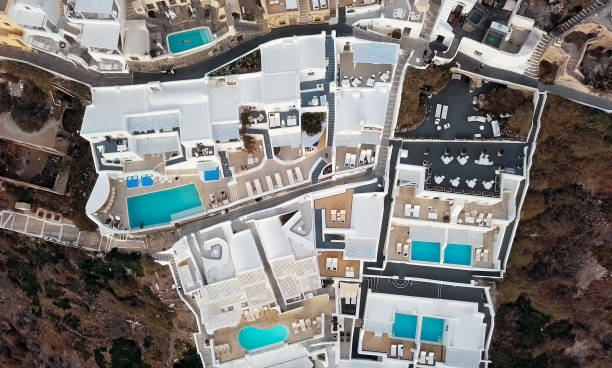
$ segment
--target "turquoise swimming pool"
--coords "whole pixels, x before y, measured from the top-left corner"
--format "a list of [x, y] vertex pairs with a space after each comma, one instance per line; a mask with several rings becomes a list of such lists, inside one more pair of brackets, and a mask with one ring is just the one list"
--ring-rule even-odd
[[471, 266], [471, 259], [472, 249], [470, 245], [448, 243], [444, 251], [444, 263]]
[[493, 31], [490, 28], [485, 36], [484, 43], [489, 45], [495, 48], [499, 48], [500, 45], [504, 37], [504, 35], [500, 33]]
[[440, 262], [440, 244], [436, 242], [416, 241], [413, 240], [411, 247], [411, 260], [415, 261]]
[[195, 184], [190, 184], [183, 186], [166, 190], [159, 191], [127, 198], [127, 205], [129, 217], [130, 228], [134, 229], [170, 223], [171, 221], [186, 217], [204, 211]]
[[278, 325], [269, 329], [261, 329], [254, 327], [248, 326], [242, 329], [239, 334], [238, 337], [239, 342], [242, 347], [247, 350], [253, 350], [279, 343], [285, 341], [289, 336], [289, 329], [284, 325]]
[[416, 335], [417, 321], [417, 316], [413, 315], [399, 313], [395, 313], [395, 319], [392, 328], [392, 332], [395, 337], [414, 339]]
[[422, 340], [439, 343], [442, 342], [443, 335], [444, 329], [444, 319], [429, 317], [423, 317], [422, 320], [421, 334], [420, 335]]
[[167, 36], [167, 40], [170, 52], [175, 54], [187, 51], [206, 44], [212, 42], [212, 35], [210, 30], [206, 27], [173, 33]]

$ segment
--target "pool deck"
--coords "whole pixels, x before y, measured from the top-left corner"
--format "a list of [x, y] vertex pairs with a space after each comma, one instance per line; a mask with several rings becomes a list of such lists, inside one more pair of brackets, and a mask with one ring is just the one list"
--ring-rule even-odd
[[[380, 337], [375, 336], [374, 332], [368, 331], [364, 331], [362, 341], [362, 350], [387, 354], [387, 358], [393, 358], [405, 360], [413, 360], [414, 354], [412, 350], [417, 348], [413, 340], [399, 339], [393, 338], [386, 333], [382, 333]], [[402, 357], [395, 357], [391, 356], [391, 345], [399, 345], [404, 344], [404, 351]]]
[[285, 313], [280, 313], [275, 309], [268, 309], [265, 313], [261, 313], [260, 307], [260, 318], [251, 322], [247, 322], [244, 316], [236, 327], [220, 329], [213, 334], [215, 345], [230, 344], [230, 353], [216, 358], [222, 363], [241, 358], [247, 355], [248, 351], [240, 346], [238, 339], [238, 335], [242, 328], [249, 326], [266, 329], [282, 324], [288, 328], [289, 332], [289, 336], [285, 343], [292, 344], [310, 339], [322, 333], [321, 327], [323, 326], [318, 325], [296, 334], [293, 330], [292, 326], [292, 322], [297, 322], [301, 319], [310, 319], [314, 320], [318, 317], [322, 317], [322, 314], [332, 314], [335, 310], [335, 301], [330, 299], [326, 294], [304, 301], [301, 307]]

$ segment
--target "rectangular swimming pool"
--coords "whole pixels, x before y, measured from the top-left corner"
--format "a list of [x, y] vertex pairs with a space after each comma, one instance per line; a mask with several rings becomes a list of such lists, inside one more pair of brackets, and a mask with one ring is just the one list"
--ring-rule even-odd
[[416, 336], [417, 320], [417, 316], [413, 315], [399, 313], [395, 313], [395, 319], [392, 328], [392, 332], [395, 337], [414, 339]]
[[421, 335], [420, 333], [421, 340], [432, 342], [441, 343], [442, 341], [444, 329], [444, 319], [429, 317], [423, 317], [422, 320]]
[[440, 261], [440, 244], [436, 242], [418, 241], [413, 240], [411, 246], [411, 260], [417, 261], [438, 262]]
[[504, 37], [504, 35], [489, 29], [487, 32], [486, 37], [485, 35], [484, 43], [489, 45], [495, 48], [499, 48], [500, 45]]
[[129, 217], [130, 228], [133, 229], [171, 223], [171, 221], [186, 217], [204, 211], [195, 184], [191, 184], [183, 186], [131, 197], [127, 198], [127, 205]]
[[448, 243], [444, 251], [444, 263], [471, 266], [471, 261], [472, 247], [469, 245], [458, 244]]
[[203, 27], [169, 34], [167, 37], [168, 46], [171, 53], [175, 54], [187, 51], [204, 45], [212, 41], [212, 36], [208, 27]]

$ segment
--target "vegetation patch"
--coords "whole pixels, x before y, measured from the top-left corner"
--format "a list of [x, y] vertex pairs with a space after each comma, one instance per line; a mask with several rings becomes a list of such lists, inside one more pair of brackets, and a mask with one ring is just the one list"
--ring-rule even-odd
[[320, 133], [323, 128], [323, 124], [326, 120], [326, 113], [322, 112], [306, 112], [301, 115], [301, 121], [302, 131], [305, 132], [309, 136], [314, 136]]
[[503, 115], [510, 114], [510, 117], [502, 119], [508, 129], [504, 129], [504, 135], [519, 139], [525, 141], [527, 138], [532, 125], [532, 119], [534, 111], [533, 98], [533, 93], [517, 89], [504, 86], [498, 86], [494, 91], [487, 94], [484, 99], [483, 104], [483, 110], [498, 115]]
[[210, 75], [214, 77], [223, 77], [223, 76], [240, 74], [253, 73], [261, 71], [261, 54], [259, 48], [251, 53], [240, 58], [225, 66], [224, 66], [213, 72]]
[[412, 130], [422, 123], [425, 117], [426, 111], [427, 96], [439, 92], [447, 85], [451, 78], [451, 64], [446, 64], [441, 66], [431, 65], [425, 69], [407, 68], [402, 89], [402, 95], [397, 124], [397, 130], [404, 132]]
[[144, 362], [143, 362], [140, 349], [135, 341], [130, 339], [120, 338], [114, 340], [110, 350], [111, 360], [111, 368], [145, 368], [150, 366]]

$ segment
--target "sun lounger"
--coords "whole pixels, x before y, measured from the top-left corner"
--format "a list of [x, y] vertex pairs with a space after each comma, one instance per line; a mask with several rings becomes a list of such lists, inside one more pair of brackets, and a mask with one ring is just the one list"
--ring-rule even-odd
[[420, 215], [420, 205], [415, 205], [413, 211], [413, 216], [418, 218]]
[[398, 345], [398, 356], [400, 359], [403, 358], [404, 354], [404, 346], [405, 345], [402, 344]]
[[243, 315], [245, 319], [245, 320], [249, 321], [249, 315], [248, 310], [244, 310], [246, 311], [243, 311]]
[[409, 244], [404, 244], [403, 247], [403, 255], [404, 257], [408, 257], [409, 253]]
[[295, 178], [294, 180], [293, 171], [292, 173], [291, 169], [287, 169], [286, 171], [288, 178], [290, 186], [291, 185], [295, 183]]
[[330, 222], [334, 223], [337, 222], [337, 211], [334, 209], [333, 208], [330, 212]]
[[443, 105], [441, 116], [441, 119], [444, 120], [447, 118], [448, 108], [448, 106], [447, 105]]
[[341, 210], [340, 209], [339, 214], [338, 222], [343, 223], [347, 222], [346, 221], [346, 210]]
[[360, 152], [359, 163], [362, 164], [366, 163], [366, 152], [365, 150], [361, 150]]
[[304, 181], [303, 175], [302, 174], [301, 169], [300, 167], [296, 167], [294, 168], [298, 182], [300, 182]]
[[248, 196], [251, 197], [254, 195], [253, 190], [253, 189], [250, 182], [246, 182], [245, 184]]
[[401, 256], [402, 254], [402, 243], [400, 242], [398, 242], [396, 246], [396, 252], [398, 256]]
[[326, 258], [326, 270], [331, 270], [332, 266], [332, 258]]
[[274, 174], [275, 180], [276, 180], [277, 188], [279, 188], [283, 187], [283, 183], [280, 175], [278, 172]]
[[267, 186], [268, 186], [268, 191], [270, 191], [277, 188], [274, 186], [273, 182], [270, 176], [268, 174], [265, 178]]
[[425, 364], [426, 360], [426, 353], [425, 351], [421, 351], [420, 354], [418, 362], [422, 364]]
[[412, 204], [405, 204], [404, 212], [404, 216], [408, 217], [409, 216], [412, 214]]
[[332, 269], [333, 271], [337, 271], [338, 264], [338, 260], [337, 258], [333, 258], [332, 265]]
[[440, 118], [441, 114], [442, 106], [441, 104], [438, 104], [436, 105], [435, 118]]
[[475, 256], [475, 260], [476, 262], [480, 262], [481, 260], [481, 254], [482, 250], [480, 249], [476, 249]]
[[483, 252], [483, 260], [484, 262], [488, 262], [489, 250], [487, 249], [486, 248]]
[[374, 159], [372, 155], [372, 149], [367, 149], [366, 152], [366, 158], [367, 162], [372, 163], [374, 162]]
[[311, 329], [312, 328], [312, 324], [310, 319], [306, 319], [305, 322], [307, 329]]
[[344, 165], [345, 167], [349, 167], [350, 165], [351, 158], [351, 154], [350, 153], [346, 153], [345, 156], [345, 160]]
[[493, 215], [492, 213], [488, 213], [486, 218], [485, 220], [486, 226], [490, 227], [491, 225], [492, 227], [492, 221]]
[[304, 319], [300, 319], [299, 324], [300, 329], [301, 327], [302, 332], [306, 331], [306, 327]]
[[356, 154], [351, 154], [351, 156], [350, 167], [353, 168], [356, 166], [357, 156]]
[[397, 355], [397, 345], [393, 344], [392, 346], [391, 344], [391, 357], [396, 357]]
[[434, 364], [434, 352], [429, 352], [427, 355], [426, 363], [432, 365]]
[[295, 334], [298, 334], [300, 332], [298, 328], [298, 324], [294, 321], [293, 323], [292, 321], [292, 328]]
[[257, 194], [259, 194], [263, 193], [263, 191], [261, 185], [261, 184], [258, 178], [257, 177], [254, 181], [255, 188], [257, 192]]

